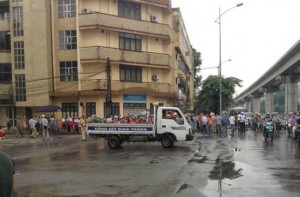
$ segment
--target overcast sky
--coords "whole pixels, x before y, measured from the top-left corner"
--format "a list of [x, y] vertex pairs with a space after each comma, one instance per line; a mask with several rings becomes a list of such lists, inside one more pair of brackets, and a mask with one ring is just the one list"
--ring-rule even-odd
[[[219, 62], [219, 24], [214, 22], [219, 17], [219, 7], [222, 13], [239, 3], [243, 3], [243, 6], [234, 8], [226, 13], [221, 17], [222, 41], [222, 63], [231, 58], [233, 60], [222, 64], [222, 75], [226, 77], [236, 77], [243, 80], [243, 87], [236, 90], [238, 94], [247, 88], [253, 83], [280, 59], [300, 38], [300, 0], [199, 0], [172, 0], [172, 8], [179, 7], [181, 11], [192, 47], [202, 54], [202, 68], [218, 66]], [[202, 74], [205, 78], [209, 75], [218, 75], [218, 68], [214, 69], [202, 70]]]

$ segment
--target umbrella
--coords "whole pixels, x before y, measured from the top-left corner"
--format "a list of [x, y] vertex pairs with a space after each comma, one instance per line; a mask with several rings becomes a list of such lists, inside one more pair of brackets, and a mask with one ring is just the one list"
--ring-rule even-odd
[[58, 106], [52, 105], [48, 105], [46, 106], [42, 106], [38, 108], [37, 107], [37, 112], [61, 112], [62, 110], [62, 108]]

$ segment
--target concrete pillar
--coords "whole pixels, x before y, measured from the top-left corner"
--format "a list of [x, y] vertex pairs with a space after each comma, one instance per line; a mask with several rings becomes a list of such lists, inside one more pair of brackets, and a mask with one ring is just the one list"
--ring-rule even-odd
[[252, 112], [252, 107], [253, 109], [252, 104], [252, 99], [250, 99], [247, 103], [247, 110], [248, 112]]
[[253, 97], [253, 112], [257, 112], [260, 113], [260, 98], [259, 97], [255, 97], [254, 99]]
[[265, 96], [265, 110], [266, 114], [268, 112], [270, 113], [274, 111], [274, 93], [272, 92], [267, 92]]
[[286, 77], [285, 96], [285, 113], [292, 112], [298, 111], [298, 85], [299, 77], [297, 76], [288, 76]]

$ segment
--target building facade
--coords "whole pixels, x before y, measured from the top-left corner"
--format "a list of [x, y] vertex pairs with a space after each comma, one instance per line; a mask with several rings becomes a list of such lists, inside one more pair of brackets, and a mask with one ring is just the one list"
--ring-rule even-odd
[[57, 114], [58, 117], [78, 117], [82, 114], [89, 116], [96, 114], [135, 114], [145, 111], [152, 112], [152, 102], [158, 102], [164, 106], [178, 106], [185, 110], [193, 110], [193, 59], [191, 47], [181, 14], [179, 9], [173, 9], [170, 0], [37, 0], [30, 1], [16, 0], [0, 0], [0, 124], [8, 115], [13, 121], [19, 117], [37, 115], [37, 107], [51, 104], [63, 107], [63, 111]]

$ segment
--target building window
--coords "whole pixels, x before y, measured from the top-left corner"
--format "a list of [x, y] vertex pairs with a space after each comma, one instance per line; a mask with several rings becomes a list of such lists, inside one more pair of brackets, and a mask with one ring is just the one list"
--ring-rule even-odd
[[118, 9], [118, 14], [120, 17], [133, 19], [137, 20], [141, 20], [141, 5], [136, 3], [120, 0], [119, 0]]
[[[111, 115], [114, 116], [115, 115], [119, 115], [120, 113], [120, 104], [115, 102], [112, 102], [112, 111]], [[104, 102], [103, 110], [104, 108], [106, 113], [108, 110], [106, 108], [106, 102]], [[104, 114], [107, 115], [109, 114]]]
[[62, 116], [65, 118], [69, 118], [67, 117], [74, 118], [78, 118], [78, 103], [62, 103]]
[[12, 2], [22, 2], [24, 0], [12, 0]]
[[76, 15], [76, 0], [58, 0], [58, 18], [66, 18], [75, 17]]
[[12, 82], [12, 71], [11, 64], [7, 63], [0, 63], [0, 84], [8, 84]]
[[3, 32], [0, 32], [0, 50], [3, 50], [10, 51], [11, 47], [10, 46], [10, 35], [5, 32], [1, 31]]
[[13, 7], [13, 30], [14, 36], [23, 36], [23, 8], [21, 7]]
[[96, 102], [87, 102], [86, 105], [86, 117], [92, 117], [92, 115], [96, 115]]
[[141, 51], [141, 46], [142, 36], [134, 34], [122, 33], [120, 33], [119, 36], [119, 48], [123, 50], [137, 51]]
[[60, 81], [78, 81], [78, 74], [77, 61], [62, 61], [64, 62], [60, 62]]
[[26, 101], [26, 90], [25, 75], [23, 74], [17, 74], [16, 76], [15, 74], [15, 79], [16, 95], [16, 101]]
[[67, 50], [76, 49], [77, 47], [77, 43], [76, 30], [67, 30], [65, 31], [59, 31], [59, 49], [62, 50]]
[[141, 67], [133, 66], [124, 65], [120, 65], [120, 81], [133, 82], [142, 82], [142, 69]]
[[19, 42], [14, 42], [14, 59], [15, 69], [23, 69], [25, 68], [25, 64], [24, 61], [25, 63], [24, 50], [24, 42], [22, 41], [17, 41]]

